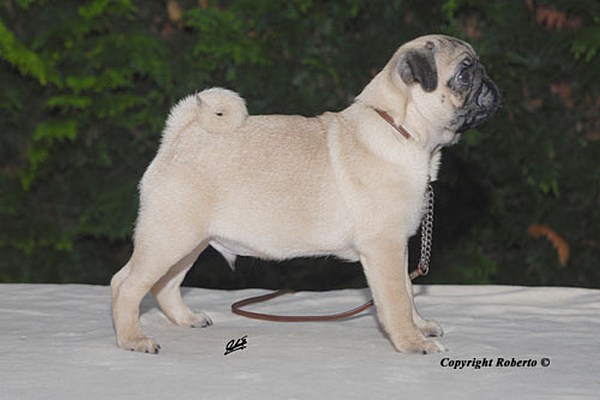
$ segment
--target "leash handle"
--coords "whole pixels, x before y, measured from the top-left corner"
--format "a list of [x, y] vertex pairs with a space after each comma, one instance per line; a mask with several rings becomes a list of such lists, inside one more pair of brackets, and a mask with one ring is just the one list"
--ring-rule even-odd
[[[296, 292], [289, 290], [279, 290], [274, 292], [263, 295], [256, 296], [244, 299], [236, 302], [231, 305], [231, 309], [232, 313], [249, 318], [274, 322], [315, 322], [332, 321], [346, 319], [358, 314], [370, 308], [375, 304], [372, 298], [365, 303], [353, 309], [339, 313], [322, 315], [300, 315], [292, 316], [269, 314], [255, 312], [243, 310], [242, 307], [263, 302], [288, 294], [293, 294]], [[410, 273], [409, 277], [412, 280], [427, 273], [422, 267], [421, 263], [417, 268]]]
[[372, 307], [374, 303], [372, 299], [358, 307], [350, 310], [335, 314], [319, 315], [306, 315], [288, 316], [268, 314], [253, 312], [241, 309], [241, 307], [266, 301], [283, 295], [296, 293], [294, 291], [288, 290], [279, 290], [272, 293], [249, 298], [233, 303], [230, 310], [235, 314], [255, 319], [276, 322], [316, 322], [340, 320], [348, 318]]

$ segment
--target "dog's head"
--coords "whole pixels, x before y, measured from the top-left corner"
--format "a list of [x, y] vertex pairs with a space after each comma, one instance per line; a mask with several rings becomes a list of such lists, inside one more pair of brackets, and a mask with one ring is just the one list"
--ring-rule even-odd
[[[410, 118], [409, 124], [420, 130], [452, 136], [482, 124], [496, 111], [500, 103], [500, 94], [497, 87], [487, 74], [476, 53], [470, 45], [463, 41], [452, 37], [440, 35], [431, 35], [421, 37], [407, 43], [399, 48], [384, 69], [365, 89], [358, 99], [365, 100], [373, 107], [382, 108], [397, 118], [400, 123]], [[452, 142], [454, 137], [440, 138], [440, 142]]]

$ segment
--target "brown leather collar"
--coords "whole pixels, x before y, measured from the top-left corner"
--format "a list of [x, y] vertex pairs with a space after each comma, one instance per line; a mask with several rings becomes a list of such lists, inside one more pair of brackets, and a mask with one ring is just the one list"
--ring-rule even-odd
[[407, 139], [412, 139], [412, 137], [410, 133], [401, 125], [400, 124], [396, 124], [392, 116], [391, 116], [386, 112], [382, 110], [375, 108], [373, 109], [388, 123], [403, 136]]

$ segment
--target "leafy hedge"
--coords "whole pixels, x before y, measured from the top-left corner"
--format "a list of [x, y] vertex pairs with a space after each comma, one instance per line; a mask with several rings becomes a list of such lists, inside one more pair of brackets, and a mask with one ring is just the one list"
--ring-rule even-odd
[[[307, 0], [154, 1], [96, 0], [81, 2], [31, 0], [7, 0], [0, 12], [0, 273], [1, 282], [73, 282], [104, 283], [128, 258], [137, 205], [136, 186], [144, 169], [154, 155], [168, 110], [180, 97], [206, 87], [225, 86], [240, 92], [247, 99], [250, 113], [298, 113], [309, 115], [345, 107], [401, 43], [424, 33], [441, 32], [463, 37], [474, 45], [503, 92], [504, 107], [487, 126], [468, 132], [462, 143], [447, 151], [441, 178], [437, 185], [437, 209], [433, 273], [429, 282], [556, 284], [600, 287], [600, 162], [600, 83], [600, 4], [594, 0], [503, 1], [454, 0], [422, 1], [346, 0], [326, 2]], [[206, 253], [201, 262], [187, 283], [215, 287], [270, 286], [321, 288], [365, 285], [357, 265], [341, 266], [332, 259], [296, 260], [265, 270], [261, 261], [245, 259], [234, 275], [214, 253]]]

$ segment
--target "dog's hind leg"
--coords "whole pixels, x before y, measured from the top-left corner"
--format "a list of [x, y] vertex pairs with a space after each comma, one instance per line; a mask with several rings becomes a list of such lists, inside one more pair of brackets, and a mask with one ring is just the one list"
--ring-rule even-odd
[[[160, 347], [154, 339], [145, 336], [142, 332], [139, 320], [139, 308], [141, 301], [149, 290], [161, 277], [170, 266], [165, 260], [146, 256], [134, 250], [134, 254], [126, 265], [112, 280], [115, 284], [113, 288], [113, 322], [119, 347], [128, 350], [150, 353], [158, 353]], [[129, 272], [126, 277], [118, 276], [121, 271], [124, 273]]]
[[125, 278], [128, 276], [131, 269], [131, 265], [129, 261], [125, 266], [124, 266], [116, 273], [113, 276], [110, 283], [113, 303], [120, 287]]
[[199, 255], [207, 246], [207, 242], [204, 242], [199, 245], [188, 255], [181, 260], [175, 265], [152, 287], [152, 291], [165, 315], [174, 323], [181, 326], [194, 327], [206, 327], [212, 325], [210, 318], [205, 313], [196, 314], [185, 304], [182, 298], [180, 287], [187, 273], [192, 266]]
[[[185, 202], [172, 201], [167, 203], [146, 201], [142, 208], [136, 229], [133, 255], [129, 261], [113, 278], [113, 319], [118, 345], [125, 349], [156, 354], [160, 347], [156, 341], [145, 336], [142, 332], [139, 321], [139, 306], [144, 296], [174, 267], [173, 274], [176, 278], [173, 282], [173, 287], [178, 286], [193, 258], [202, 248], [202, 243], [205, 237], [201, 218], [190, 214], [190, 205]], [[163, 296], [158, 295], [163, 307], [169, 313], [175, 306], [171, 304], [177, 301], [179, 294], [175, 295], [168, 289]], [[172, 279], [166, 277], [163, 283], [167, 286]], [[185, 190], [180, 188], [178, 192]]]
[[[151, 353], [158, 353], [160, 347], [154, 339], [145, 336], [142, 332], [139, 320], [139, 307], [143, 298], [154, 285], [164, 276], [168, 274], [173, 266], [177, 267], [178, 263], [197, 248], [197, 243], [183, 243], [186, 241], [178, 241], [176, 246], [173, 241], [166, 242], [158, 240], [154, 240], [149, 243], [145, 242], [141, 245], [136, 244], [132, 257], [123, 269], [114, 276], [113, 281], [115, 283], [113, 299], [113, 321], [119, 347], [129, 350]], [[161, 298], [164, 304], [166, 299]], [[164, 309], [171, 310], [170, 306]], [[172, 294], [166, 298], [172, 298]]]

